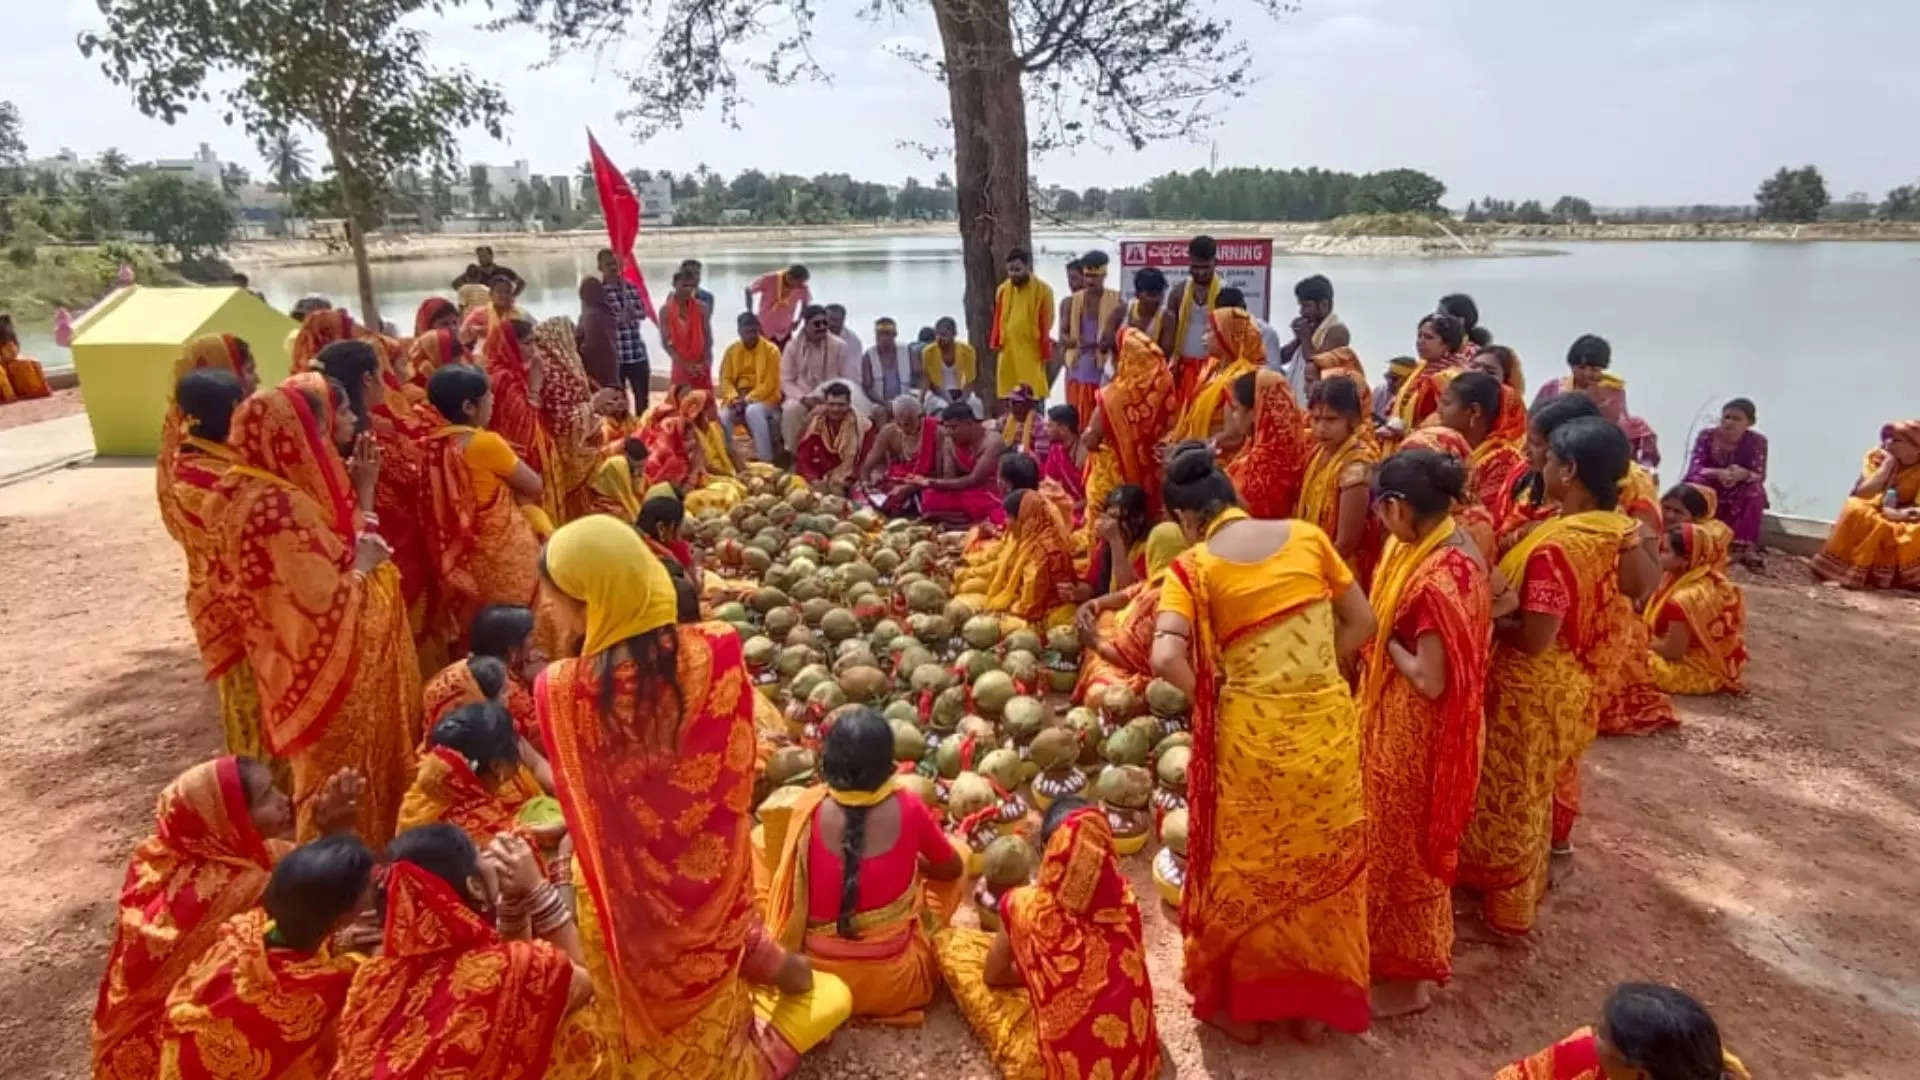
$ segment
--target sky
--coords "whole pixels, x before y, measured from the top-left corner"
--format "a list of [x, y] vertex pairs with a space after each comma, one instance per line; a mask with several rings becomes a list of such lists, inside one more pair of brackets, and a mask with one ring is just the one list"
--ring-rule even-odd
[[[1782, 165], [1817, 164], [1835, 198], [1859, 189], [1879, 198], [1890, 187], [1920, 179], [1920, 145], [1910, 137], [1920, 112], [1920, 68], [1909, 53], [1920, 36], [1920, 5], [1903, 0], [1550, 0], [1299, 0], [1298, 11], [1274, 20], [1243, 0], [1210, 0], [1252, 45], [1257, 81], [1243, 98], [1222, 103], [1216, 129], [1135, 152], [1086, 149], [1036, 160], [1033, 173], [1043, 185], [1119, 187], [1206, 164], [1351, 170], [1414, 167], [1440, 177], [1455, 208], [1478, 196], [1551, 199], [1574, 193], [1600, 206], [1749, 202], [1760, 179]], [[584, 52], [540, 68], [547, 46], [527, 32], [497, 34], [478, 29], [483, 7], [425, 20], [438, 63], [470, 66], [503, 87], [515, 108], [503, 143], [474, 131], [460, 140], [465, 161], [502, 164], [525, 158], [534, 173], [573, 173], [585, 158], [584, 128], [591, 127], [620, 167], [686, 172], [703, 163], [729, 177], [744, 168], [797, 173], [848, 172], [858, 179], [891, 182], [948, 168], [905, 144], [945, 145], [946, 90], [894, 52], [937, 43], [929, 13], [875, 23], [852, 16], [865, 0], [821, 0], [815, 53], [833, 83], [774, 89], [751, 83], [737, 131], [710, 113], [641, 144], [617, 119], [626, 92], [617, 70], [640, 59], [638, 46], [601, 58]], [[146, 117], [74, 47], [75, 35], [100, 23], [93, 0], [22, 1], [8, 13], [9, 61], [0, 96], [19, 106], [31, 157], [70, 147], [86, 158], [114, 145], [136, 160], [187, 156], [204, 140], [222, 158], [265, 173], [250, 137], [205, 106], [172, 126]]]

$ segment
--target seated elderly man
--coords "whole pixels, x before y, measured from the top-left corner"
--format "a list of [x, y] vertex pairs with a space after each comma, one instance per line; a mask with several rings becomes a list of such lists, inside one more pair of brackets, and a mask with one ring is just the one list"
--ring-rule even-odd
[[942, 431], [930, 459], [931, 469], [910, 474], [902, 486], [919, 491], [919, 513], [927, 520], [958, 525], [970, 525], [985, 521], [997, 523], [1004, 519], [997, 469], [1003, 447], [999, 433], [987, 427], [965, 402], [948, 404], [941, 416]]
[[907, 513], [907, 507], [894, 505], [894, 496], [911, 494], [901, 489], [901, 482], [920, 471], [923, 459], [930, 470], [939, 444], [939, 419], [925, 415], [920, 398], [913, 394], [902, 394], [893, 400], [888, 416], [871, 441], [856, 471], [855, 480], [860, 496], [872, 505], [886, 509], [891, 513]]

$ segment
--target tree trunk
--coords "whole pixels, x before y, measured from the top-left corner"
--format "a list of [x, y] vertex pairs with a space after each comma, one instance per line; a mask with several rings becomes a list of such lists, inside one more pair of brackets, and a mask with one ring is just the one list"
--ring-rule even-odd
[[361, 196], [363, 187], [348, 163], [337, 139], [329, 133], [328, 144], [334, 166], [335, 177], [339, 184], [346, 217], [346, 228], [354, 261], [360, 302], [359, 318], [362, 326], [373, 332], [380, 332], [381, 325], [362, 222], [371, 215]]
[[1031, 245], [1027, 131], [1021, 75], [1013, 41], [1008, 0], [935, 0], [933, 5], [943, 44], [954, 139], [956, 202], [965, 276], [966, 335], [982, 359], [975, 389], [991, 409], [997, 398], [997, 357], [989, 347], [994, 292], [1003, 275], [1007, 250]]

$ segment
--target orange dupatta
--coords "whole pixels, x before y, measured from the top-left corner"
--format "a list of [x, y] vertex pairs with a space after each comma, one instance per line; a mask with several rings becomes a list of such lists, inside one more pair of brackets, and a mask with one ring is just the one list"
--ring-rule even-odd
[[1302, 480], [1311, 452], [1311, 441], [1304, 419], [1285, 376], [1265, 368], [1256, 373], [1254, 430], [1249, 438], [1224, 467], [1250, 517], [1276, 519], [1294, 516]]
[[1033, 1004], [1033, 1016], [1048, 1080], [1100, 1076], [1121, 1080], [1148, 1080], [1160, 1072], [1160, 1049], [1145, 959], [1140, 911], [1132, 889], [1117, 863], [1111, 829], [1102, 810], [1090, 806], [1073, 812], [1057, 825], [1046, 846], [1036, 884], [1010, 889], [1000, 904], [1016, 963]]
[[158, 1068], [164, 1002], [175, 983], [214, 942], [224, 922], [256, 903], [266, 886], [275, 857], [286, 845], [263, 839], [253, 824], [237, 758], [223, 757], [191, 767], [163, 790], [157, 803], [155, 832], [134, 850], [120, 894], [115, 929], [92, 1020], [92, 1072], [97, 1080], [151, 1080]]
[[230, 605], [223, 602], [222, 591], [233, 569], [217, 561], [217, 539], [209, 527], [218, 506], [216, 495], [220, 480], [239, 459], [231, 447], [190, 436], [181, 441], [172, 471], [171, 486], [163, 500], [170, 498], [175, 518], [172, 526], [187, 563], [186, 605], [207, 680], [219, 679], [246, 657], [241, 621]]
[[1017, 516], [1010, 520], [1001, 558], [986, 591], [986, 609], [1006, 613], [1034, 622], [1042, 620], [1061, 603], [1055, 586], [1075, 580], [1071, 523], [1054, 499], [1038, 491], [1030, 492], [1021, 500]]
[[[1495, 521], [1489, 509], [1474, 496], [1476, 489], [1475, 476], [1470, 466], [1466, 488], [1467, 497], [1456, 502], [1452, 512], [1453, 520], [1466, 530], [1485, 560], [1491, 565], [1497, 557]], [[1458, 432], [1440, 425], [1432, 424], [1413, 430], [1399, 443], [1397, 449], [1420, 449], [1442, 454], [1467, 465], [1473, 452], [1464, 436]]]
[[1150, 337], [1134, 327], [1125, 327], [1120, 331], [1115, 377], [1097, 393], [1106, 439], [1089, 458], [1087, 480], [1088, 506], [1103, 507], [1107, 493], [1120, 484], [1135, 484], [1148, 492], [1150, 512], [1159, 510], [1162, 470], [1156, 450], [1173, 418], [1174, 381], [1163, 353]]
[[504, 940], [452, 887], [431, 872], [403, 860], [392, 864], [387, 877], [384, 930], [380, 955], [366, 962], [355, 976], [337, 1030], [339, 1052], [331, 1080], [429, 1080], [456, 1076], [464, 1080], [538, 1080], [546, 1071], [569, 996], [573, 967], [566, 954], [544, 941]]
[[1186, 402], [1167, 437], [1169, 441], [1209, 439], [1235, 381], [1244, 374], [1264, 368], [1266, 359], [1263, 340], [1249, 313], [1240, 308], [1220, 308], [1212, 311], [1209, 317], [1213, 353], [1198, 378], [1200, 389]]
[[441, 296], [430, 296], [421, 302], [417, 309], [414, 324], [414, 332], [416, 339], [433, 331], [435, 323], [444, 316], [452, 316], [457, 324], [461, 310], [453, 301]]
[[1357, 392], [1363, 422], [1372, 424], [1372, 390], [1358, 355], [1350, 346], [1341, 346], [1312, 355], [1309, 359], [1319, 371], [1319, 378], [1346, 377], [1354, 384]]
[[1528, 468], [1524, 452], [1527, 423], [1527, 413], [1523, 400], [1511, 387], [1502, 386], [1500, 411], [1489, 433], [1478, 446], [1473, 448], [1467, 460], [1472, 470], [1471, 484], [1496, 525], [1505, 522], [1511, 510], [1514, 483]]
[[312, 369], [318, 352], [326, 346], [339, 341], [351, 340], [357, 336], [357, 330], [349, 311], [339, 308], [327, 308], [309, 312], [303, 320], [290, 349], [290, 371], [295, 374]]
[[1745, 610], [1743, 593], [1724, 573], [1732, 533], [1721, 523], [1711, 521], [1679, 526], [1686, 546], [1687, 568], [1677, 573], [1669, 571], [1644, 610], [1643, 619], [1650, 630], [1656, 632], [1673, 611], [1686, 621], [1695, 644], [1705, 655], [1727, 689], [1738, 691], [1748, 656], [1744, 642]]
[[326, 946], [309, 955], [268, 943], [273, 921], [258, 907], [225, 922], [215, 945], [176, 983], [168, 999], [159, 1080], [231, 1080], [235, 1061], [244, 1059], [254, 1077], [317, 1078], [326, 1076], [335, 1058], [334, 1029], [354, 974], [365, 958], [355, 954], [333, 955]]
[[181, 512], [173, 486], [181, 446], [191, 435], [188, 418], [180, 410], [175, 399], [175, 388], [180, 379], [195, 370], [210, 368], [227, 371], [239, 376], [243, 361], [241, 340], [232, 334], [211, 334], [193, 338], [174, 362], [158, 451], [156, 455], [156, 492], [163, 524], [176, 540], [181, 540], [183, 528], [180, 518]]
[[482, 781], [459, 752], [443, 746], [431, 746], [419, 758], [415, 780], [402, 801], [395, 833], [438, 822], [456, 825], [464, 831], [479, 849], [499, 834], [517, 831], [516, 813], [532, 793], [515, 784], [495, 790]]
[[490, 319], [483, 346], [482, 365], [491, 382], [495, 405], [488, 427], [508, 441], [533, 470], [546, 478], [552, 453], [552, 443], [529, 392], [527, 361], [512, 320]]
[[440, 367], [463, 362], [467, 359], [455, 331], [444, 329], [429, 329], [414, 338], [407, 350], [406, 357], [409, 382], [424, 390], [432, 373]]
[[[425, 712], [424, 730], [430, 733], [439, 721], [455, 709], [468, 704], [478, 704], [487, 700], [474, 678], [467, 658], [451, 663], [427, 681], [423, 689]], [[509, 674], [503, 702], [513, 717], [516, 729], [521, 736], [538, 745], [538, 725], [531, 694], [516, 675]]]

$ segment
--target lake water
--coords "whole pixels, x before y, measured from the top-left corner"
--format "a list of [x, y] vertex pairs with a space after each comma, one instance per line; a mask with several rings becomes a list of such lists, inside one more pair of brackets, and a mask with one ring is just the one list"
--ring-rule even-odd
[[[1753, 398], [1771, 445], [1770, 479], [1775, 511], [1830, 517], [1835, 513], [1884, 421], [1920, 414], [1920, 364], [1915, 363], [1911, 303], [1920, 293], [1920, 245], [1900, 243], [1657, 243], [1563, 244], [1564, 255], [1520, 258], [1407, 259], [1276, 256], [1273, 272], [1275, 321], [1291, 318], [1291, 282], [1314, 271], [1329, 274], [1361, 359], [1376, 377], [1393, 355], [1412, 353], [1415, 324], [1445, 292], [1473, 294], [1488, 328], [1523, 357], [1530, 389], [1563, 372], [1566, 347], [1580, 333], [1599, 333], [1613, 343], [1615, 371], [1628, 380], [1630, 408], [1656, 427], [1664, 456], [1663, 482], [1678, 479], [1695, 432], [1716, 421], [1720, 404], [1733, 395]], [[916, 236], [815, 241], [684, 253], [705, 259], [705, 285], [717, 297], [716, 332], [726, 341], [747, 280], [769, 269], [798, 260], [810, 266], [816, 301], [844, 303], [862, 340], [870, 344], [874, 317], [895, 317], [905, 337], [944, 314], [960, 318], [963, 281], [956, 237]], [[506, 255], [501, 258], [529, 281], [522, 305], [537, 317], [575, 313], [578, 279], [591, 270], [591, 251]], [[419, 300], [443, 293], [464, 259], [378, 264], [373, 268], [387, 318], [405, 329]], [[252, 278], [277, 308], [311, 293], [357, 307], [352, 268], [344, 265], [260, 270]], [[1086, 233], [1062, 232], [1036, 236], [1042, 275], [1060, 288], [1065, 260], [1091, 246], [1117, 252], [1115, 242]], [[650, 284], [662, 299], [678, 257], [642, 260]]]

